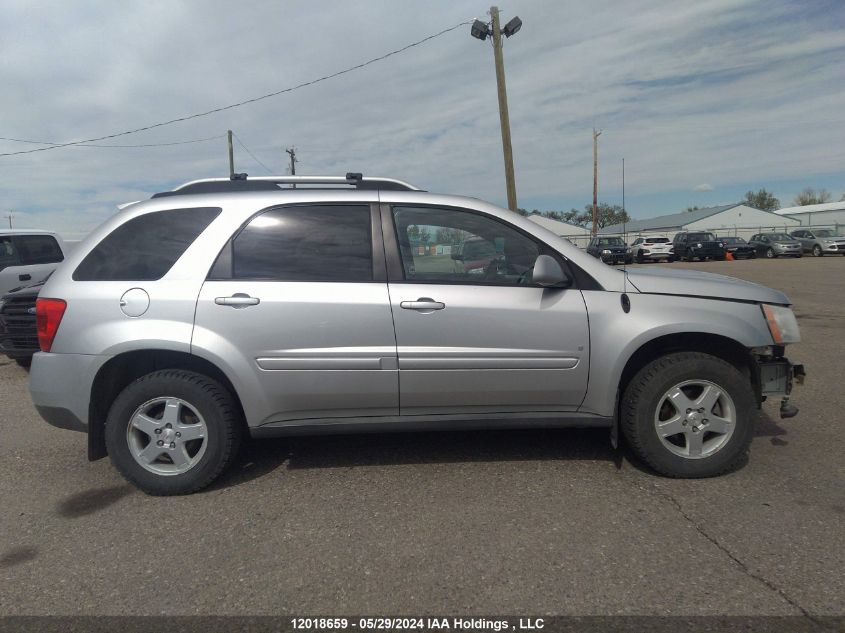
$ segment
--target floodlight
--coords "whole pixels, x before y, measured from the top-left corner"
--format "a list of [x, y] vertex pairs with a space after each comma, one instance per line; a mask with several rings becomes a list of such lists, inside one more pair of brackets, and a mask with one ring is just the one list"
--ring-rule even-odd
[[483, 41], [485, 40], [489, 34], [489, 26], [484, 22], [480, 20], [476, 19], [473, 24], [471, 28], [471, 35], [476, 38]]
[[522, 23], [521, 19], [519, 17], [515, 17], [506, 24], [502, 30], [502, 33], [508, 38], [517, 33], [521, 29]]

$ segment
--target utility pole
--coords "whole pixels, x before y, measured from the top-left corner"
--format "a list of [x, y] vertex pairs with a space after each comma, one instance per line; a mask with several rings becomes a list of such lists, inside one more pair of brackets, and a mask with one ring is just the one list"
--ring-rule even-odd
[[501, 129], [507, 190], [508, 206], [511, 211], [517, 212], [517, 201], [510, 129], [504, 66], [502, 50], [502, 32], [500, 26], [499, 8], [493, 5], [490, 10], [492, 21], [492, 38], [497, 82]]
[[228, 144], [229, 171], [230, 181], [235, 179], [234, 165], [233, 146], [233, 134], [231, 130], [227, 130]]
[[592, 237], [596, 237], [598, 228], [597, 198], [598, 184], [598, 163], [597, 159], [598, 149], [597, 140], [601, 133], [594, 128], [593, 129], [593, 199], [592, 218], [593, 222], [592, 229]]
[[[285, 152], [289, 155], [290, 163], [290, 170], [291, 176], [296, 176], [296, 170], [295, 165], [298, 161], [296, 158], [296, 147], [286, 148]], [[296, 188], [295, 182], [291, 187]]]
[[9, 214], [5, 217], [7, 217], [9, 221], [9, 227], [10, 229], [14, 228], [12, 226], [13, 210], [10, 210]]

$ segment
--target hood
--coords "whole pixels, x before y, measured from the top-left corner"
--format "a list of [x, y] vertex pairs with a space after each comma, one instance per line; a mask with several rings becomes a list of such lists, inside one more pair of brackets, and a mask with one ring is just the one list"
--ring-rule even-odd
[[642, 293], [651, 293], [690, 296], [780, 304], [790, 304], [788, 297], [781, 292], [758, 284], [726, 276], [692, 270], [659, 268], [639, 268], [627, 271], [629, 281]]

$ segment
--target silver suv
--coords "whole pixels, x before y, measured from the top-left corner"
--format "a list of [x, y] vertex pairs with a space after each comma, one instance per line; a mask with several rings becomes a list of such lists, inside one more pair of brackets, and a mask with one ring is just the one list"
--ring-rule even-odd
[[[210, 484], [232, 461], [242, 439], [305, 433], [400, 429], [579, 426], [609, 428], [615, 444], [619, 428], [634, 451], [657, 472], [674, 477], [707, 477], [736, 467], [750, 444], [756, 407], [770, 394], [787, 395], [803, 369], [784, 358], [784, 345], [800, 341], [789, 299], [781, 292], [731, 278], [690, 271], [612, 269], [529, 219], [475, 199], [427, 193], [400, 181], [349, 174], [345, 177], [283, 177], [196, 181], [124, 208], [86, 238], [45, 284], [36, 307], [41, 350], [33, 359], [29, 389], [40, 416], [55, 426], [87, 432], [89, 460], [108, 456], [126, 479], [150, 494], [187, 494]], [[480, 270], [454, 266], [453, 247], [471, 242], [485, 242], [485, 264]], [[789, 418], [798, 411], [783, 399], [781, 415]]]

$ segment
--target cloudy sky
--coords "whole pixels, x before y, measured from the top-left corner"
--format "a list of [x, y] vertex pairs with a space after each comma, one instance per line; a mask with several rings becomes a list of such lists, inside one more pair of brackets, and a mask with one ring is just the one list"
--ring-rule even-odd
[[[827, 187], [837, 199], [845, 192], [845, 4], [840, 0], [630, 0], [530, 0], [502, 3], [504, 21], [518, 14], [525, 25], [504, 47], [519, 202], [520, 207], [565, 210], [586, 205], [592, 196], [591, 127], [600, 127], [600, 201], [621, 202], [621, 160], [626, 159], [626, 207], [635, 218], [739, 200], [747, 189], [768, 188], [787, 206], [803, 186]], [[148, 148], [78, 147], [0, 157], [0, 216], [12, 213], [15, 227], [53, 228], [72, 238], [85, 233], [115, 211], [115, 204], [143, 198], [187, 180], [228, 174], [225, 131], [231, 128], [252, 154], [236, 143], [236, 169], [257, 175], [286, 173], [286, 147], [296, 146], [301, 174], [342, 174], [349, 171], [398, 177], [430, 190], [464, 194], [506, 203], [491, 45], [471, 38], [466, 26], [388, 59], [323, 83], [209, 116], [100, 142], [117, 145], [166, 143], [215, 137], [212, 141]], [[5, 0], [0, 18], [0, 137], [56, 143], [102, 136], [216, 108], [302, 83], [374, 58], [469, 19], [485, 16], [488, 7], [479, 2], [346, 1], [59, 1]], [[39, 145], [1, 140], [0, 153], [34, 149]]]

